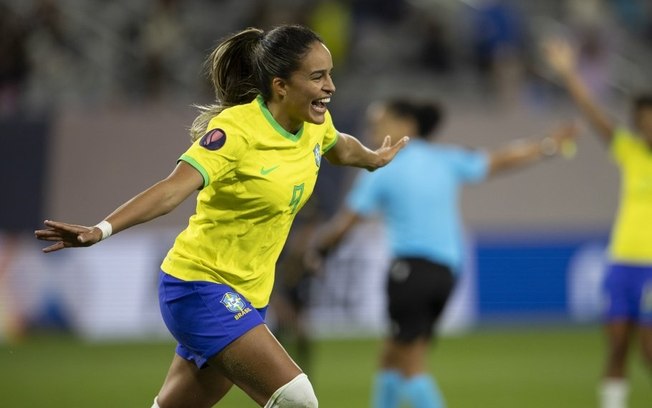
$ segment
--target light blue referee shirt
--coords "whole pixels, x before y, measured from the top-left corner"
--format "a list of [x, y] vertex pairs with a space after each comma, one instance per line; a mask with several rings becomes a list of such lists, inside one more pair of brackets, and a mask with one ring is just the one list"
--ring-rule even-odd
[[459, 270], [463, 257], [462, 224], [458, 201], [461, 186], [466, 183], [482, 182], [487, 176], [489, 160], [487, 152], [467, 150], [463, 148], [436, 144], [413, 138], [404, 149], [400, 151], [390, 164], [371, 173], [361, 173], [347, 197], [346, 203], [350, 210], [362, 216], [369, 216], [376, 212], [382, 213], [386, 225], [391, 249], [395, 257], [419, 257], [448, 266], [454, 271]]

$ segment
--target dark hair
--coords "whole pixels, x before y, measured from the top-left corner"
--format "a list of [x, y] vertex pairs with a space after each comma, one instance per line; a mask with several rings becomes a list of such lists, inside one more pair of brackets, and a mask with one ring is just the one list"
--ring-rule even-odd
[[385, 105], [388, 110], [400, 117], [414, 120], [417, 126], [418, 135], [412, 135], [424, 138], [432, 135], [443, 119], [443, 109], [439, 104], [431, 102], [419, 102], [404, 98], [396, 98], [386, 101]]
[[209, 106], [198, 106], [200, 113], [191, 126], [190, 133], [193, 141], [202, 136], [209, 121], [227, 107], [250, 102], [260, 93], [266, 101], [272, 98], [271, 81], [276, 77], [287, 79], [299, 68], [301, 60], [308, 52], [311, 45], [315, 42], [324, 42], [317, 34], [308, 28], [300, 25], [283, 25], [266, 32], [256, 28], [249, 28], [227, 37], [208, 56], [206, 64], [215, 93], [217, 103]]

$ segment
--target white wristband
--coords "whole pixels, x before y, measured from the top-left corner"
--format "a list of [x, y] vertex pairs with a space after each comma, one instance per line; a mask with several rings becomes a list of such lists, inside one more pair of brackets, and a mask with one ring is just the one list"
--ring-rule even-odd
[[112, 226], [108, 221], [104, 220], [94, 226], [101, 230], [102, 234], [101, 240], [103, 240], [107, 238], [112, 235]]
[[539, 146], [540, 153], [544, 156], [549, 157], [554, 156], [558, 153], [559, 149], [558, 143], [553, 138], [549, 137], [545, 137], [540, 141]]

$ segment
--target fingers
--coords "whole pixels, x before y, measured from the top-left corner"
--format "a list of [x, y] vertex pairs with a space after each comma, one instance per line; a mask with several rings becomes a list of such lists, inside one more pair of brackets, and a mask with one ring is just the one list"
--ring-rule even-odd
[[90, 246], [97, 242], [97, 231], [94, 231], [94, 227], [88, 227], [49, 220], [45, 220], [44, 223], [47, 228], [34, 231], [35, 237], [40, 240], [47, 241], [56, 243], [42, 249], [44, 253], [54, 252], [65, 248], [85, 246]]
[[572, 159], [577, 154], [577, 147], [576, 140], [578, 136], [580, 128], [577, 122], [573, 121], [562, 126], [551, 136], [557, 141], [559, 148], [559, 152], [561, 156], [567, 159]]
[[386, 149], [395, 150], [399, 150], [407, 144], [409, 140], [409, 136], [405, 136], [393, 145], [391, 143], [391, 135], [386, 135], [381, 146], [378, 150]]
[[567, 139], [574, 139], [578, 137], [580, 129], [579, 125], [575, 122], [573, 122], [568, 124], [563, 127], [561, 132], [562, 138]]
[[314, 250], [308, 250], [305, 255], [303, 261], [305, 267], [310, 271], [314, 273], [320, 269], [322, 265], [323, 261], [318, 251]]
[[59, 230], [75, 234], [86, 232], [90, 230], [90, 228], [85, 226], [77, 225], [49, 220], [45, 220], [44, 223], [46, 226], [52, 229]]
[[54, 236], [37, 236], [37, 239], [44, 241], [62, 241], [65, 239], [62, 237], [52, 235]]
[[34, 234], [37, 239], [43, 240], [47, 240], [62, 239], [62, 235], [58, 231], [47, 229], [49, 230], [38, 230], [34, 231]]
[[47, 253], [48, 253], [63, 249], [65, 248], [65, 245], [63, 241], [60, 241], [58, 242], [42, 249], [42, 252]]
[[405, 136], [399, 140], [395, 146], [398, 146], [399, 149], [403, 147], [408, 143], [410, 139], [408, 136]]
[[570, 122], [559, 126], [555, 128], [550, 131], [549, 136], [555, 139], [559, 140], [571, 138], [575, 138], [579, 132], [579, 125], [575, 122]]
[[409, 141], [409, 137], [407, 136], [402, 137], [397, 143], [392, 146], [391, 146], [390, 150], [392, 151], [392, 158], [399, 151], [404, 147], [406, 146]]
[[406, 146], [409, 141], [409, 137], [405, 136], [392, 146], [391, 143], [391, 138], [388, 134], [385, 138], [381, 147], [374, 152], [379, 160], [373, 166], [369, 166], [365, 167], [368, 171], [373, 171], [380, 167], [387, 165], [396, 155], [402, 148]]

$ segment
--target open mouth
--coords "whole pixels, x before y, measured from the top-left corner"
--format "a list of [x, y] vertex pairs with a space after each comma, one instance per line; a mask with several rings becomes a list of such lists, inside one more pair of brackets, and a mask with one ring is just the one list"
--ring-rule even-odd
[[330, 102], [331, 98], [329, 97], [325, 97], [327, 98], [322, 98], [312, 101], [311, 106], [315, 111], [321, 114], [325, 113], [327, 111], [327, 107], [326, 105]]

